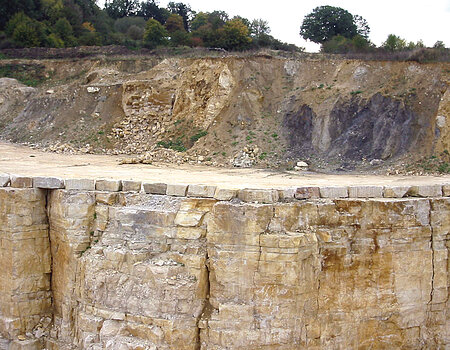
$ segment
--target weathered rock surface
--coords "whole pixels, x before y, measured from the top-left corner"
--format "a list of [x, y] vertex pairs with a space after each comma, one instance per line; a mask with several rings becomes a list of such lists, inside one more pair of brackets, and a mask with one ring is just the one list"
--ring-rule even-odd
[[[0, 334], [8, 343], [29, 342], [51, 349], [306, 349], [358, 348], [445, 348], [449, 346], [448, 287], [448, 239], [450, 227], [450, 198], [354, 198], [326, 199], [312, 198], [294, 202], [260, 204], [262, 199], [273, 199], [273, 192], [259, 192], [251, 199], [250, 190], [243, 192], [250, 202], [257, 198], [259, 203], [242, 203], [238, 200], [220, 201], [209, 198], [191, 198], [130, 192], [106, 193], [87, 191], [0, 188]], [[53, 310], [53, 322], [45, 326], [44, 320]]]
[[[0, 193], [0, 321], [0, 338], [11, 340], [25, 340], [25, 335], [32, 332], [43, 317], [51, 315], [52, 309], [51, 272], [51, 263], [50, 244], [48, 232], [48, 222], [45, 208], [46, 198], [44, 190], [35, 189], [19, 189], [1, 188]], [[16, 344], [18, 349], [23, 349]]]

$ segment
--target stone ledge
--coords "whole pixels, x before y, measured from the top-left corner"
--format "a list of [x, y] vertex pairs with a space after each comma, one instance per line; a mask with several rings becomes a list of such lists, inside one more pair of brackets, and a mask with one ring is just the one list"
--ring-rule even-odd
[[122, 181], [120, 180], [112, 180], [98, 179], [100, 180], [96, 180], [96, 184], [95, 186], [96, 190], [101, 191], [117, 192], [122, 190]]
[[383, 196], [383, 187], [381, 186], [350, 186], [348, 190], [349, 192], [349, 198], [382, 198]]
[[126, 180], [122, 180], [122, 191], [125, 192], [140, 192], [141, 190], [141, 181]]
[[46, 189], [61, 189], [65, 188], [65, 184], [63, 179], [54, 177], [34, 177], [33, 182], [33, 187], [37, 188]]
[[12, 175], [10, 181], [10, 186], [16, 188], [32, 188], [33, 186], [33, 178], [31, 177], [16, 175]]
[[95, 179], [63, 179], [55, 177], [35, 177], [16, 175], [0, 174], [0, 187], [24, 188], [61, 189], [71, 190], [113, 192], [143, 192], [150, 194], [165, 195], [179, 197], [204, 198], [213, 198], [220, 201], [229, 201], [237, 198], [244, 202], [263, 203], [270, 204], [279, 202], [314, 199], [363, 198], [415, 198], [450, 197], [450, 184], [410, 185], [392, 185], [328, 186], [305, 186], [268, 189], [256, 189], [248, 188], [242, 189], [218, 187], [214, 185], [190, 184], [175, 184], [143, 182], [130, 180]]
[[91, 191], [95, 190], [95, 180], [91, 179], [66, 179], [65, 182], [65, 188], [68, 190], [84, 190]]
[[244, 189], [239, 191], [238, 198], [244, 202], [258, 203], [262, 203], [269, 204], [277, 202], [279, 199], [279, 195], [277, 190], [269, 189]]
[[167, 184], [163, 183], [143, 183], [143, 186], [142, 184], [145, 193], [149, 194], [166, 195], [167, 188]]
[[324, 187], [320, 187], [320, 194], [321, 198], [331, 198], [329, 199], [336, 198], [348, 198], [349, 196], [348, 187], [328, 186]]

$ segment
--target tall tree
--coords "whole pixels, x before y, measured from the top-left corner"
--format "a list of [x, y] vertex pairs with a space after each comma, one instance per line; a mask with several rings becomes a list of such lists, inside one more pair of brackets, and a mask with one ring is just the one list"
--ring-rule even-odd
[[0, 30], [4, 29], [6, 24], [13, 15], [19, 12], [22, 12], [32, 18], [37, 18], [39, 13], [40, 7], [40, 0], [0, 0]]
[[215, 30], [225, 25], [225, 24], [229, 19], [229, 18], [228, 14], [224, 11], [217, 11], [217, 10], [210, 13], [209, 14], [209, 20], [208, 18], [209, 23], [211, 23], [213, 29]]
[[267, 21], [266, 21], [262, 19], [255, 19], [251, 22], [250, 26], [250, 30], [251, 34], [257, 38], [260, 38], [261, 36], [270, 34], [270, 28]]
[[190, 7], [190, 6], [180, 2], [178, 3], [173, 2], [169, 2], [167, 8], [171, 13], [180, 15], [183, 19], [183, 21], [184, 27], [186, 31], [190, 31], [190, 23], [195, 16], [195, 11], [193, 11]]
[[164, 26], [169, 33], [172, 33], [176, 31], [185, 31], [183, 24], [183, 20], [181, 16], [177, 14], [171, 14], [168, 18]]
[[352, 38], [356, 35], [361, 35], [367, 39], [370, 29], [365, 20], [360, 16], [354, 16], [350, 13], [342, 8], [330, 6], [318, 6], [311, 13], [304, 17], [300, 30], [300, 35], [305, 39], [321, 44], [329, 40], [335, 36], [340, 35], [346, 38]]
[[405, 49], [407, 45], [406, 40], [405, 40], [400, 37], [393, 34], [389, 34], [386, 40], [382, 45], [383, 48], [389, 51], [397, 51]]
[[152, 49], [162, 45], [166, 45], [168, 42], [168, 32], [161, 23], [154, 19], [149, 19], [146, 24], [143, 40], [144, 46]]
[[247, 26], [238, 18], [233, 19], [228, 21], [223, 27], [223, 40], [225, 49], [236, 50], [240, 50], [244, 49], [248, 47], [252, 40], [249, 34], [249, 30]]
[[105, 10], [109, 16], [115, 19], [130, 16], [136, 15], [139, 7], [138, 0], [107, 0], [105, 4]]
[[141, 2], [140, 7], [138, 12], [138, 16], [141, 16], [145, 18], [145, 20], [152, 18], [158, 21], [162, 24], [164, 24], [170, 14], [170, 12], [164, 8], [159, 7], [155, 0], [151, 0], [149, 1]]

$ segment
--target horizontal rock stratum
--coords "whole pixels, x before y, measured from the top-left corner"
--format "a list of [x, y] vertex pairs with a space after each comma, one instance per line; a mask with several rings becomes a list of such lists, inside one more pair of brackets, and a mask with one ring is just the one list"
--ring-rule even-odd
[[0, 190], [0, 349], [324, 349], [409, 348], [443, 349], [450, 346], [448, 304], [449, 269], [450, 191], [445, 183], [387, 185], [317, 186], [265, 189], [230, 189], [213, 184], [180, 185], [168, 182], [74, 179], [6, 175], [1, 177], [3, 186]]

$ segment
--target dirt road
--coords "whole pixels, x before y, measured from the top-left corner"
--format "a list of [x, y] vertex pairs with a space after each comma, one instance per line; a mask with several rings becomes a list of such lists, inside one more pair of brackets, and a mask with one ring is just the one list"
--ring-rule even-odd
[[129, 164], [119, 165], [119, 157], [99, 155], [67, 155], [42, 152], [21, 146], [0, 142], [0, 173], [40, 176], [54, 176], [66, 178], [98, 178], [139, 180], [143, 181], [188, 184], [202, 184], [221, 185], [230, 188], [284, 188], [293, 186], [354, 185], [398, 185], [439, 184], [450, 183], [450, 176], [385, 176], [363, 175], [330, 175], [307, 172], [286, 172], [258, 169], [234, 169], [214, 168], [203, 166], [156, 164], [151, 165], [141, 164]]

